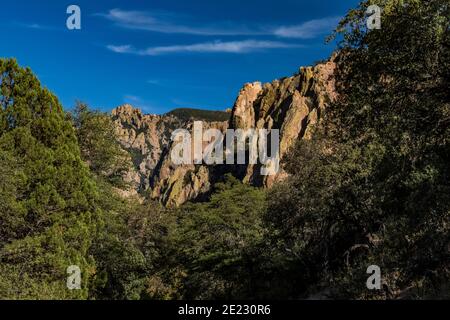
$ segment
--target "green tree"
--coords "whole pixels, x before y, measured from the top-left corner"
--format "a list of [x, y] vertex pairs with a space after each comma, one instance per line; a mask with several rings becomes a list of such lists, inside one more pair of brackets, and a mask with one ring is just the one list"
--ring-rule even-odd
[[108, 114], [90, 110], [85, 103], [77, 102], [74, 114], [72, 116], [72, 120], [76, 129], [76, 133], [83, 160], [88, 164], [92, 172], [101, 177], [105, 178], [111, 183], [119, 187], [125, 186], [123, 179], [123, 175], [131, 166], [131, 161], [129, 156], [120, 146], [116, 136], [114, 125], [111, 118]]
[[152, 268], [156, 255], [156, 248], [146, 246], [148, 240], [159, 236], [152, 227], [158, 223], [158, 208], [149, 203], [142, 204], [136, 199], [124, 199], [114, 193], [110, 184], [104, 180], [98, 181], [100, 193], [99, 206], [104, 210], [103, 223], [99, 228], [90, 250], [96, 262], [96, 278], [90, 293], [90, 299], [108, 299], [131, 300], [142, 299], [145, 295], [145, 285], [147, 276], [152, 272]]
[[263, 238], [264, 231], [261, 220], [261, 216], [265, 208], [265, 195], [263, 191], [243, 184], [228, 174], [223, 182], [215, 184], [214, 191], [208, 202], [189, 204], [181, 209], [174, 241], [175, 246], [179, 249], [176, 254], [183, 263], [185, 276], [184, 281], [184, 298], [216, 298], [247, 298], [252, 296], [253, 280], [253, 273], [257, 265], [259, 245]]
[[[297, 297], [317, 292], [334, 296], [357, 298], [384, 298], [403, 297], [420, 298], [448, 296], [449, 270], [448, 257], [450, 205], [449, 165], [449, 117], [450, 113], [449, 84], [449, 2], [441, 0], [422, 1], [418, 0], [381, 0], [362, 2], [358, 8], [351, 10], [338, 26], [336, 35], [340, 41], [336, 75], [336, 87], [340, 98], [326, 112], [322, 128], [318, 128], [313, 141], [301, 141], [291, 155], [287, 169], [294, 175], [286, 184], [275, 189], [266, 219], [273, 229], [273, 242], [289, 248], [288, 262], [295, 266], [302, 266], [308, 277], [291, 276], [300, 286], [287, 288], [285, 295]], [[365, 288], [366, 268], [372, 264], [380, 265], [383, 277], [383, 290], [372, 292]], [[366, 8], [372, 4], [378, 4], [382, 9], [382, 30], [366, 30]]]
[[[96, 186], [90, 177], [88, 169], [81, 159], [76, 137], [71, 123], [65, 119], [65, 114], [56, 97], [41, 85], [30, 69], [20, 68], [15, 60], [0, 59], [0, 160], [2, 164], [9, 166], [10, 170], [1, 169], [0, 220], [2, 233], [0, 245], [0, 296], [4, 298], [84, 298], [88, 296], [89, 285], [95, 270], [95, 264], [88, 252], [100, 213], [95, 205], [97, 194]], [[82, 272], [82, 290], [71, 290], [66, 289], [66, 268], [71, 265], [78, 265]]]

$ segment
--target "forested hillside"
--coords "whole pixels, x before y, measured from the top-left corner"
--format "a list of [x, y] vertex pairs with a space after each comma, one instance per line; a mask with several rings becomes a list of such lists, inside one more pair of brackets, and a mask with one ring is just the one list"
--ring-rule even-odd
[[224, 111], [218, 111], [204, 110], [189, 108], [177, 108], [167, 113], [166, 115], [172, 115], [182, 120], [186, 121], [192, 119], [202, 121], [229, 121], [229, 114]]

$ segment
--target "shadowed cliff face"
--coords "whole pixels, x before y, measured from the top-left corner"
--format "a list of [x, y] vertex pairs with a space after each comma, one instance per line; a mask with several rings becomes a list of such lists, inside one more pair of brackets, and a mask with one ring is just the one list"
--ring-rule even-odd
[[[124, 177], [137, 190], [153, 199], [158, 199], [166, 206], [178, 206], [189, 200], [196, 199], [208, 194], [213, 184], [225, 173], [230, 172], [244, 182], [257, 186], [269, 187], [274, 183], [285, 178], [286, 174], [282, 169], [274, 176], [260, 176], [260, 165], [222, 165], [218, 166], [196, 165], [175, 165], [170, 158], [172, 146], [171, 133], [180, 128], [191, 130], [194, 119], [181, 119], [174, 114], [160, 115], [143, 115], [140, 110], [128, 105], [124, 105], [112, 110], [112, 116], [116, 126], [116, 134], [123, 148], [131, 154], [135, 168]], [[311, 67], [304, 67], [294, 76], [277, 80], [263, 85], [258, 82], [243, 85], [231, 112], [229, 121], [213, 121], [209, 115], [203, 122], [203, 129], [215, 128], [223, 132], [228, 128], [235, 129], [280, 129], [280, 157], [282, 158], [297, 139], [308, 138], [313, 124], [317, 122], [323, 109], [336, 98], [333, 77], [335, 63], [330, 61]]]

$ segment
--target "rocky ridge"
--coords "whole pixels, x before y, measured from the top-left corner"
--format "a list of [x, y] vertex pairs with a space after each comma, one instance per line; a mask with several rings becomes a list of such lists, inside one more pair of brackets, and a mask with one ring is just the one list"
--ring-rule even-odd
[[[198, 198], [209, 193], [212, 184], [220, 178], [224, 173], [229, 172], [241, 179], [243, 182], [258, 186], [270, 187], [274, 183], [285, 178], [287, 174], [282, 170], [275, 176], [260, 176], [260, 165], [243, 165], [237, 166], [218, 165], [214, 166], [200, 165], [174, 165], [169, 157], [172, 146], [171, 134], [175, 129], [184, 128], [189, 130], [192, 126], [194, 119], [181, 119], [173, 115], [146, 115], [129, 105], [123, 105], [113, 110], [112, 115], [116, 128], [116, 133], [121, 146], [131, 154], [135, 168], [125, 177], [133, 188], [153, 199], [157, 199], [167, 206], [178, 206], [189, 200]], [[324, 108], [336, 98], [333, 76], [335, 63], [331, 60], [312, 67], [302, 67], [296, 75], [264, 84], [257, 82], [245, 84], [238, 96], [232, 109], [229, 121], [203, 121], [204, 130], [214, 128], [223, 132], [228, 128], [234, 129], [263, 128], [280, 130], [280, 156], [283, 157], [296, 140], [308, 138], [313, 124], [317, 122]]]

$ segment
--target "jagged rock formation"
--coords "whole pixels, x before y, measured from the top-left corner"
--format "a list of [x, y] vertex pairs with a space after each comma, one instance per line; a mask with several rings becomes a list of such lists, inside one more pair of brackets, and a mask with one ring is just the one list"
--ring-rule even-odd
[[[259, 82], [244, 85], [234, 105], [230, 122], [233, 129], [239, 128], [244, 129], [253, 128], [280, 129], [280, 157], [282, 158], [297, 139], [307, 138], [311, 127], [318, 119], [322, 110], [336, 98], [333, 75], [335, 66], [334, 62], [330, 61], [311, 67], [301, 67], [297, 75], [268, 83], [262, 86]], [[269, 187], [276, 181], [284, 178], [287, 174], [282, 170], [275, 176], [260, 176], [258, 165], [249, 165], [243, 181], [251, 184]]]
[[[181, 119], [173, 114], [161, 115], [143, 115], [141, 111], [129, 105], [124, 105], [113, 110], [112, 116], [116, 125], [117, 136], [123, 148], [131, 154], [136, 169], [128, 174], [127, 178], [138, 191], [147, 193], [151, 198], [160, 200], [166, 206], [177, 206], [191, 199], [195, 199], [208, 193], [213, 183], [225, 172], [231, 172], [246, 182], [258, 186], [269, 187], [275, 182], [283, 179], [287, 175], [282, 170], [275, 176], [260, 176], [260, 165], [229, 166], [183, 165], [174, 165], [169, 157], [172, 148], [171, 135], [174, 129], [182, 128], [191, 129], [194, 119]], [[280, 154], [282, 158], [297, 139], [309, 138], [311, 125], [317, 122], [323, 109], [336, 98], [333, 76], [335, 65], [332, 60], [312, 67], [302, 67], [295, 76], [277, 80], [263, 85], [259, 82], [245, 84], [241, 90], [232, 109], [229, 121], [211, 121], [210, 115], [203, 121], [204, 129], [215, 128], [223, 132], [228, 128], [237, 129], [260, 128], [280, 130]]]
[[[191, 199], [195, 199], [204, 194], [207, 194], [210, 189], [212, 184], [215, 180], [215, 171], [213, 166], [188, 164], [190, 165], [177, 165], [173, 164], [170, 155], [173, 145], [171, 142], [168, 146], [164, 155], [161, 159], [157, 169], [150, 182], [151, 190], [151, 198], [158, 199], [167, 206], [177, 206]], [[203, 122], [203, 131], [212, 128], [217, 129], [224, 133], [228, 126], [227, 120], [221, 122]], [[183, 126], [191, 133], [193, 121], [189, 121]], [[204, 143], [203, 147], [207, 146]]]
[[[135, 168], [126, 174], [124, 180], [141, 193], [149, 195], [153, 199], [157, 199], [169, 206], [177, 206], [185, 202], [209, 191], [211, 185], [210, 167], [195, 165], [174, 165], [169, 157], [172, 146], [171, 135], [174, 130], [183, 128], [190, 130], [194, 120], [202, 120], [196, 117], [191, 119], [180, 118], [170, 113], [166, 115], [145, 115], [138, 109], [127, 104], [118, 107], [112, 111], [112, 115], [116, 130], [116, 136], [123, 149], [130, 153]], [[229, 121], [204, 121], [204, 129], [215, 128], [225, 132]], [[214, 117], [224, 117], [216, 112], [207, 115], [208, 119]], [[129, 192], [119, 192], [123, 195], [133, 194]]]
[[142, 114], [141, 110], [134, 108], [130, 105], [125, 104], [111, 111], [116, 130], [116, 135], [123, 148], [130, 153], [135, 169], [127, 174], [125, 181], [131, 183], [134, 188], [141, 192], [148, 189], [151, 176], [154, 174], [154, 170], [161, 158], [162, 151], [170, 144], [171, 132], [183, 125], [182, 121], [173, 116], [147, 115]]

